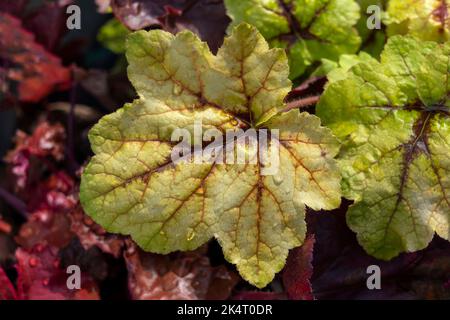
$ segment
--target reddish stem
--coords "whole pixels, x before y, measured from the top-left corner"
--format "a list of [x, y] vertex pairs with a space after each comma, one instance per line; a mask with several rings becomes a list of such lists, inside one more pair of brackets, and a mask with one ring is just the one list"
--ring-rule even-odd
[[74, 151], [75, 147], [74, 146], [74, 132], [75, 114], [76, 100], [78, 80], [76, 75], [76, 71], [74, 66], [71, 67], [72, 75], [72, 84], [70, 92], [70, 107], [69, 114], [67, 120], [67, 147], [66, 154], [70, 172], [73, 174], [78, 170], [79, 166], [75, 158]]
[[7, 203], [8, 205], [14, 209], [19, 213], [25, 218], [28, 218], [27, 209], [27, 207], [25, 203], [20, 199], [6, 190], [4, 188], [0, 187], [0, 199], [1, 199]]
[[320, 98], [320, 96], [310, 96], [312, 97], [307, 97], [289, 102], [284, 110], [286, 112], [292, 110], [292, 109], [308, 107], [317, 104]]

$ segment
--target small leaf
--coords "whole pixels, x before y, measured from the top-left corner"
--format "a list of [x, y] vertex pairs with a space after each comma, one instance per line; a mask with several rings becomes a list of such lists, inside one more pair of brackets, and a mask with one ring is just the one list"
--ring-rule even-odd
[[[269, 49], [264, 39], [255, 28], [244, 23], [236, 27], [215, 56], [194, 34], [185, 31], [175, 35], [159, 30], [135, 32], [129, 37], [127, 51], [129, 63], [128, 74], [139, 95], [138, 99], [114, 113], [104, 117], [90, 132], [89, 137], [95, 155], [84, 170], [80, 190], [80, 200], [86, 212], [108, 231], [129, 234], [145, 250], [158, 253], [167, 253], [178, 250], [194, 250], [214, 236], [222, 246], [226, 259], [235, 264], [243, 277], [258, 287], [264, 287], [284, 265], [289, 249], [302, 244], [305, 234], [305, 205], [315, 209], [331, 209], [340, 205], [340, 178], [333, 158], [338, 152], [338, 143], [329, 130], [321, 127], [318, 117], [294, 110], [282, 114], [286, 106], [283, 101], [291, 87], [286, 56], [282, 49]], [[172, 142], [171, 135], [176, 128], [184, 128], [191, 132], [195, 121], [201, 119], [204, 128], [236, 132], [240, 129], [279, 129], [280, 163], [278, 173], [274, 176], [263, 175], [260, 160], [247, 164], [193, 163], [191, 159], [186, 163], [176, 164], [171, 161]]]
[[[323, 73], [327, 74], [328, 83], [335, 82], [344, 79], [348, 75], [348, 71], [353, 67], [359, 63], [366, 62], [377, 61], [373, 57], [368, 54], [364, 52], [361, 52], [357, 55], [341, 55], [338, 63], [332, 63], [330, 60], [322, 64], [323, 68]], [[319, 69], [316, 71], [321, 72]]]
[[125, 43], [127, 35], [131, 32], [120, 22], [116, 19], [111, 19], [102, 26], [98, 34], [97, 38], [100, 43], [107, 48], [117, 54], [123, 54], [125, 51]]
[[283, 273], [283, 283], [290, 299], [297, 300], [313, 300], [314, 298], [311, 283], [311, 278], [313, 274], [313, 268], [312, 263], [315, 239], [314, 235], [309, 235], [302, 246], [292, 250], [287, 260], [286, 267]]
[[303, 74], [308, 66], [323, 59], [337, 60], [340, 54], [347, 53], [354, 53], [359, 47], [361, 41], [355, 28], [354, 28], [360, 16], [359, 5], [353, 0], [316, 0], [312, 1], [300, 0], [271, 0], [267, 1], [257, 0], [244, 1], [240, 0], [225, 0], [228, 15], [233, 19], [232, 26], [244, 21], [256, 26], [272, 47], [279, 47], [287, 49], [290, 65], [291, 78], [295, 78]]
[[347, 221], [351, 229], [357, 233], [359, 242], [369, 254], [382, 259], [389, 259], [403, 252], [410, 252], [425, 248], [435, 233], [448, 240], [450, 236], [449, 216], [450, 208], [449, 152], [450, 132], [449, 106], [450, 76], [450, 44], [440, 45], [434, 42], [423, 42], [411, 37], [394, 36], [389, 41], [381, 57], [381, 62], [369, 59], [355, 65], [339, 80], [329, 84], [317, 108], [318, 114], [344, 143], [339, 158], [343, 179], [343, 191], [345, 196], [356, 201], [347, 213]]

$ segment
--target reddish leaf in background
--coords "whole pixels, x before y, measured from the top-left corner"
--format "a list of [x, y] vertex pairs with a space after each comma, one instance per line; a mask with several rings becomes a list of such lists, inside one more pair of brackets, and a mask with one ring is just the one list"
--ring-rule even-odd
[[22, 225], [18, 234], [15, 238], [15, 241], [24, 248], [30, 248], [37, 244], [49, 244], [61, 248], [69, 244], [74, 235], [70, 231], [70, 223], [67, 217], [62, 213], [55, 213], [48, 210], [41, 210], [33, 213], [25, 224]]
[[98, 289], [94, 281], [88, 276], [82, 273], [81, 280], [81, 290], [75, 290], [68, 289], [66, 284], [68, 276], [64, 269], [60, 267], [60, 262], [57, 255], [58, 249], [54, 247], [38, 245], [31, 250], [24, 250], [20, 248], [16, 250], [17, 268], [18, 277], [17, 282], [17, 295], [19, 299], [38, 300], [74, 300], [99, 299]]
[[169, 299], [173, 300], [220, 299], [227, 299], [239, 279], [237, 275], [227, 270], [224, 266], [214, 267], [210, 265], [209, 258], [198, 250], [193, 252], [180, 253], [166, 256], [142, 252], [132, 241], [127, 241], [128, 248], [124, 254], [129, 275], [128, 280], [129, 288], [132, 299], [141, 300], [164, 300]]
[[35, 10], [29, 14], [22, 20], [26, 29], [33, 32], [36, 37], [36, 41], [44, 45], [50, 51], [54, 52], [62, 39], [64, 34], [69, 31], [66, 26], [67, 16], [66, 7], [74, 1], [71, 0], [61, 0], [57, 1], [45, 1]]
[[0, 301], [3, 300], [16, 300], [17, 298], [17, 294], [15, 288], [2, 268], [1, 266], [0, 269]]
[[28, 208], [30, 212], [34, 212], [30, 216], [27, 222], [22, 225], [15, 239], [18, 244], [25, 248], [31, 248], [38, 244], [48, 245], [49, 244], [58, 248], [66, 246], [74, 236], [70, 229], [70, 220], [67, 214], [76, 206], [77, 201], [72, 194], [74, 190], [74, 180], [62, 171], [61, 171], [54, 174], [37, 186], [36, 190], [28, 200]]
[[39, 174], [43, 167], [42, 159], [49, 157], [57, 161], [61, 161], [64, 157], [65, 143], [65, 130], [63, 126], [59, 124], [50, 124], [47, 122], [41, 122], [36, 128], [31, 136], [19, 130], [16, 135], [16, 145], [15, 149], [9, 152], [4, 160], [11, 165], [11, 170], [16, 179], [16, 190], [24, 189], [30, 183], [30, 176], [35, 176]]
[[20, 248], [16, 251], [17, 266], [17, 290], [13, 285], [1, 267], [0, 268], [0, 300], [95, 300], [99, 299], [98, 289], [95, 283], [90, 277], [83, 273], [81, 275], [81, 290], [72, 290], [67, 288], [67, 273], [60, 266], [60, 262], [57, 256], [58, 249], [51, 247], [39, 245], [28, 251]]
[[289, 254], [284, 271], [282, 276], [285, 289], [290, 299], [299, 300], [313, 300], [314, 298], [310, 280], [313, 273], [313, 268], [312, 264], [315, 239], [314, 235], [309, 235], [302, 246], [294, 249]]
[[[450, 288], [445, 288], [445, 283], [449, 280], [450, 260], [450, 243], [438, 238], [434, 239], [427, 249], [413, 253], [401, 255], [390, 261], [381, 261], [370, 256], [359, 246], [354, 233], [349, 230], [346, 224], [345, 214], [351, 201], [344, 201], [340, 209], [329, 212], [322, 212], [318, 214], [311, 214], [307, 216], [309, 229], [314, 231], [315, 240], [313, 265], [314, 269], [312, 280], [313, 289], [315, 298], [328, 300], [333, 299], [350, 299], [354, 300], [365, 299], [422, 299], [426, 298], [443, 299], [450, 299]], [[371, 265], [377, 265], [381, 268], [382, 283], [381, 290], [369, 290], [366, 283], [368, 275], [366, 268]]]
[[12, 226], [10, 224], [3, 220], [3, 219], [0, 215], [0, 233], [4, 233], [9, 234], [12, 230]]
[[129, 28], [133, 30], [137, 30], [149, 27], [160, 27], [167, 31], [174, 33], [186, 29], [190, 30], [198, 34], [200, 38], [208, 43], [212, 51], [217, 51], [223, 41], [227, 27], [230, 21], [226, 14], [224, 5], [222, 0], [112, 0], [111, 5], [115, 16], [125, 24]]
[[28, 203], [30, 210], [50, 210], [55, 212], [60, 211], [68, 211], [75, 207], [77, 200], [73, 195], [75, 185], [75, 181], [66, 173], [63, 171], [57, 171], [44, 181], [39, 183], [32, 197], [29, 197]]
[[417, 296], [423, 299], [450, 299], [450, 247], [447, 242], [436, 240], [432, 243], [432, 247], [424, 251], [420, 260], [409, 270], [403, 274], [404, 278], [403, 281], [407, 280], [409, 282], [401, 284], [405, 288], [407, 288]]
[[53, 52], [57, 47], [65, 34], [69, 31], [66, 26], [67, 15], [66, 10], [67, 5], [73, 3], [73, 0], [43, 0], [39, 1], [15, 0], [2, 0], [0, 3], [0, 11], [11, 14], [22, 20], [23, 27], [34, 34], [36, 37], [36, 41], [44, 45], [46, 49]]
[[54, 90], [57, 89], [63, 90], [68, 88], [70, 84], [70, 70], [62, 66], [60, 59], [49, 53], [39, 44], [34, 41], [34, 36], [29, 32], [23, 29], [20, 20], [8, 14], [0, 12], [0, 60], [6, 81], [2, 84], [3, 90], [12, 91], [19, 101], [30, 103], [34, 103], [39, 101]]
[[0, 11], [6, 12], [17, 16], [24, 13], [28, 0], [3, 0], [1, 1], [0, 2]]
[[110, 254], [117, 258], [121, 255], [123, 246], [124, 244], [123, 239], [116, 235], [108, 234], [101, 226], [97, 224], [89, 217], [83, 211], [79, 203], [69, 214], [71, 222], [70, 228], [71, 232], [77, 235], [83, 248], [87, 250], [94, 246], [98, 247], [102, 251]]
[[95, 2], [97, 6], [97, 11], [100, 13], [107, 13], [110, 7], [111, 0], [95, 0]]

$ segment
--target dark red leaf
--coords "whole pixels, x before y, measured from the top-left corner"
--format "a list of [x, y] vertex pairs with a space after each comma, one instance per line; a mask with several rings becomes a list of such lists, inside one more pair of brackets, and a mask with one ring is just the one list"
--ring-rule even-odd
[[67, 5], [73, 2], [72, 0], [61, 0], [57, 1], [43, 1], [40, 6], [24, 17], [22, 21], [26, 29], [34, 33], [36, 37], [36, 41], [42, 44], [50, 51], [54, 52], [63, 37], [63, 35], [69, 31], [66, 26], [66, 21], [68, 17], [66, 10]]
[[11, 232], [12, 228], [12, 226], [10, 224], [3, 220], [1, 216], [0, 217], [0, 233], [4, 233], [9, 234]]
[[73, 233], [77, 235], [83, 248], [87, 250], [95, 246], [99, 248], [102, 251], [110, 254], [117, 258], [121, 255], [124, 244], [123, 239], [116, 235], [109, 234], [99, 225], [94, 222], [91, 218], [86, 215], [80, 205], [77, 205], [69, 214], [71, 224], [70, 228]]
[[43, 158], [49, 157], [57, 161], [64, 159], [65, 141], [65, 131], [63, 126], [59, 124], [52, 125], [47, 122], [41, 122], [36, 128], [31, 136], [19, 130], [16, 135], [16, 147], [6, 155], [5, 161], [11, 166], [11, 171], [16, 179], [16, 190], [23, 190], [34, 179], [39, 181], [40, 173], [43, 167]]
[[151, 27], [160, 27], [170, 32], [174, 33], [186, 29], [190, 30], [198, 34], [202, 40], [206, 41], [212, 50], [216, 51], [223, 41], [226, 29], [230, 21], [226, 14], [224, 5], [222, 0], [112, 0], [111, 2], [114, 14], [120, 20], [130, 29], [135, 30]]
[[26, 10], [27, 3], [30, 1], [26, 0], [2, 0], [4, 1], [0, 1], [0, 11], [12, 14], [13, 15], [19, 16], [25, 12]]
[[69, 244], [74, 235], [70, 229], [70, 223], [68, 217], [63, 213], [55, 213], [49, 210], [41, 210], [33, 213], [25, 224], [22, 225], [18, 234], [15, 238], [16, 242], [24, 248], [30, 248], [38, 244], [49, 244], [61, 248]]
[[22, 20], [23, 27], [34, 34], [36, 37], [36, 41], [42, 44], [50, 51], [54, 51], [65, 33], [69, 31], [66, 26], [66, 21], [67, 17], [66, 10], [66, 6], [74, 2], [71, 0], [58, 0], [54, 1], [50, 0], [35, 1], [13, 0], [2, 0], [0, 4], [0, 11], [11, 14]]
[[77, 200], [74, 195], [75, 189], [75, 182], [68, 174], [63, 171], [57, 171], [48, 178], [40, 182], [37, 186], [34, 193], [31, 197], [28, 197], [28, 206], [30, 211], [41, 210], [49, 210], [55, 212], [67, 212], [73, 209], [77, 203]]
[[175, 300], [186, 299], [190, 300], [201, 299], [227, 299], [238, 280], [237, 276], [229, 271], [224, 267], [212, 267], [207, 256], [197, 251], [164, 256], [155, 254], [146, 253], [136, 247], [134, 243], [127, 241], [128, 248], [124, 254], [127, 265], [129, 289], [132, 299], [143, 300], [164, 300], [168, 299]]
[[58, 249], [54, 247], [38, 245], [31, 250], [24, 250], [20, 248], [16, 251], [18, 277], [17, 282], [18, 293], [19, 299], [36, 300], [74, 300], [95, 299], [99, 299], [98, 289], [94, 281], [90, 277], [83, 273], [81, 277], [81, 290], [67, 288], [67, 282], [68, 274], [60, 266], [58, 255]]
[[74, 189], [74, 180], [61, 171], [54, 174], [47, 179], [37, 185], [36, 191], [32, 195], [28, 197], [28, 207], [31, 214], [27, 222], [22, 225], [15, 239], [23, 248], [31, 248], [38, 244], [50, 245], [61, 248], [67, 245], [74, 236], [70, 228], [70, 220], [68, 214], [77, 205], [77, 201], [73, 195]]
[[[357, 241], [354, 233], [349, 230], [346, 224], [345, 215], [350, 202], [345, 200], [341, 208], [332, 212], [313, 213], [307, 216], [309, 229], [314, 231], [315, 238], [313, 267], [314, 271], [312, 282], [315, 299], [422, 299], [426, 298], [445, 299], [450, 298], [450, 290], [445, 288], [445, 284], [448, 279], [448, 271], [450, 267], [450, 244], [446, 241], [435, 239], [427, 249], [413, 253], [401, 255], [389, 261], [378, 260], [366, 254]], [[367, 286], [368, 275], [367, 268], [372, 265], [377, 265], [381, 271], [381, 290], [369, 290]]]
[[17, 293], [13, 285], [6, 274], [2, 268], [1, 266], [0, 269], [0, 301], [3, 300], [15, 300], [19, 297], [17, 297]]
[[313, 300], [314, 298], [310, 280], [312, 276], [313, 272], [312, 262], [315, 239], [314, 235], [309, 235], [306, 239], [302, 246], [294, 249], [289, 254], [282, 277], [285, 289], [290, 299], [299, 300]]
[[13, 92], [19, 101], [32, 103], [37, 102], [56, 89], [68, 89], [70, 82], [70, 71], [61, 65], [61, 61], [56, 57], [44, 49], [41, 45], [36, 43], [33, 35], [22, 27], [20, 20], [8, 14], [0, 12], [0, 59], [2, 71], [4, 74], [4, 80], [1, 89], [7, 92]]

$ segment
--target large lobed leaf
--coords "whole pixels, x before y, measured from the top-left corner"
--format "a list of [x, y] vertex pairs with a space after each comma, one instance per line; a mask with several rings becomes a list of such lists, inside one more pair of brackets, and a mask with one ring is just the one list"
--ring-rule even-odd
[[450, 1], [446, 0], [390, 0], [388, 3], [386, 24], [388, 25], [388, 35], [403, 34], [401, 35], [409, 34], [417, 37], [423, 40], [430, 40], [444, 42], [450, 40]]
[[360, 15], [359, 7], [356, 1], [352, 0], [252, 0], [245, 1], [238, 0], [225, 0], [228, 15], [233, 19], [232, 25], [245, 21], [256, 26], [272, 47], [287, 48], [291, 71], [291, 77], [295, 78], [303, 73], [308, 66], [323, 59], [337, 60], [342, 53], [354, 53], [358, 48], [361, 42], [355, 27]]
[[360, 57], [346, 73], [344, 66], [339, 69], [325, 91], [318, 106], [318, 114], [343, 142], [339, 158], [343, 179], [343, 194], [356, 202], [347, 213], [347, 223], [357, 233], [359, 241], [368, 253], [378, 258], [389, 259], [404, 251], [414, 251], [425, 248], [431, 240], [435, 232], [442, 238], [449, 239], [450, 231], [449, 221], [450, 217], [450, 128], [449, 109], [450, 44], [441, 45], [435, 42], [422, 42], [412, 37], [393, 36], [389, 41], [381, 57], [381, 62], [369, 57]]
[[[175, 35], [160, 30], [136, 32], [130, 35], [127, 44], [128, 71], [130, 79], [139, 94], [139, 98], [118, 111], [103, 118], [90, 132], [89, 137], [95, 155], [84, 171], [81, 182], [80, 199], [87, 213], [109, 231], [130, 235], [144, 250], [159, 253], [167, 253], [178, 250], [193, 250], [214, 237], [220, 242], [227, 260], [235, 264], [243, 277], [258, 287], [264, 287], [284, 265], [289, 249], [301, 245], [305, 236], [305, 205], [315, 209], [332, 209], [340, 204], [340, 178], [333, 158], [338, 153], [338, 143], [329, 130], [321, 127], [318, 117], [294, 110], [284, 113], [284, 98], [291, 88], [287, 58], [282, 49], [271, 49], [255, 28], [242, 23], [234, 29], [216, 55], [212, 54], [206, 45], [188, 30]], [[201, 119], [204, 128], [215, 128], [220, 131], [254, 128], [279, 129], [280, 151], [279, 171], [273, 176], [261, 174], [262, 165], [257, 158], [255, 164], [184, 163], [172, 164], [171, 153], [174, 143], [170, 141], [172, 132], [177, 128], [192, 130], [195, 121]], [[249, 147], [240, 145], [247, 153]]]

